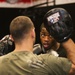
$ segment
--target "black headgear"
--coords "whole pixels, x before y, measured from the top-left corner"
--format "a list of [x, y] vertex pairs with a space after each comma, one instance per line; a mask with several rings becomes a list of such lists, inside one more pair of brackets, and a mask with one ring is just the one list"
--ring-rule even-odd
[[62, 42], [68, 39], [70, 36], [73, 30], [73, 26], [72, 19], [70, 15], [65, 9], [61, 8], [55, 8], [50, 10], [45, 14], [44, 19], [44, 24], [51, 36], [52, 35], [58, 42]]

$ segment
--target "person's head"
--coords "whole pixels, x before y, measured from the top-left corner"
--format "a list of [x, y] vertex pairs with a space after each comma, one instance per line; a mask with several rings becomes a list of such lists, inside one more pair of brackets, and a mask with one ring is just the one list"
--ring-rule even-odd
[[49, 33], [46, 29], [43, 23], [42, 24], [40, 28], [40, 38], [42, 46], [46, 49], [44, 50], [46, 50], [50, 49], [55, 43], [56, 41], [54, 39]]
[[34, 28], [35, 30], [34, 25], [30, 18], [26, 16], [19, 16], [15, 18], [11, 21], [10, 26], [10, 33], [14, 41], [14, 42], [19, 44], [25, 40], [31, 39], [34, 44], [35, 40], [35, 32]]

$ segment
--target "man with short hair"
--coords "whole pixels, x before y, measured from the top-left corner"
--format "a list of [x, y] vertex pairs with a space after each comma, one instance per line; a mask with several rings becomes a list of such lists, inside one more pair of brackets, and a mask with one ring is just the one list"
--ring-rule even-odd
[[[34, 25], [30, 18], [26, 16], [19, 16], [15, 18], [15, 20], [14, 18], [10, 24], [10, 31], [11, 37], [15, 44], [15, 48], [14, 51], [5, 55], [0, 57], [0, 75], [64, 75], [73, 74], [71, 75], [75, 74], [75, 58], [73, 60], [73, 57], [75, 57], [75, 51], [74, 52], [75, 47], [74, 42], [70, 39], [69, 39], [65, 42], [62, 43], [62, 45], [66, 50], [68, 54], [69, 55], [73, 53], [74, 53], [71, 58], [69, 56], [69, 59], [58, 57], [48, 54], [43, 54], [39, 55], [33, 54], [33, 46], [35, 42], [35, 38], [36, 38]], [[70, 50], [70, 54], [69, 52]]]

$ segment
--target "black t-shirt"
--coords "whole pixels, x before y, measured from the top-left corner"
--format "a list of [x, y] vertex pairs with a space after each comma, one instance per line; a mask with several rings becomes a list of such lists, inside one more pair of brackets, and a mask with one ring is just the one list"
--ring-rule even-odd
[[57, 52], [59, 55], [59, 57], [67, 57], [67, 53], [65, 49], [60, 45], [59, 50], [58, 48]]

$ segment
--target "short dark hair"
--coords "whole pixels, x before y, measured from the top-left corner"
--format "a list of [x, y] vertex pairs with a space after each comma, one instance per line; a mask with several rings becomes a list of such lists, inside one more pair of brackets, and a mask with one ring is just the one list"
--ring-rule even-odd
[[28, 33], [32, 27], [34, 27], [33, 23], [29, 17], [25, 16], [19, 16], [15, 18], [11, 21], [10, 26], [10, 33], [15, 41], [17, 41], [21, 39], [27, 34], [28, 34]]

